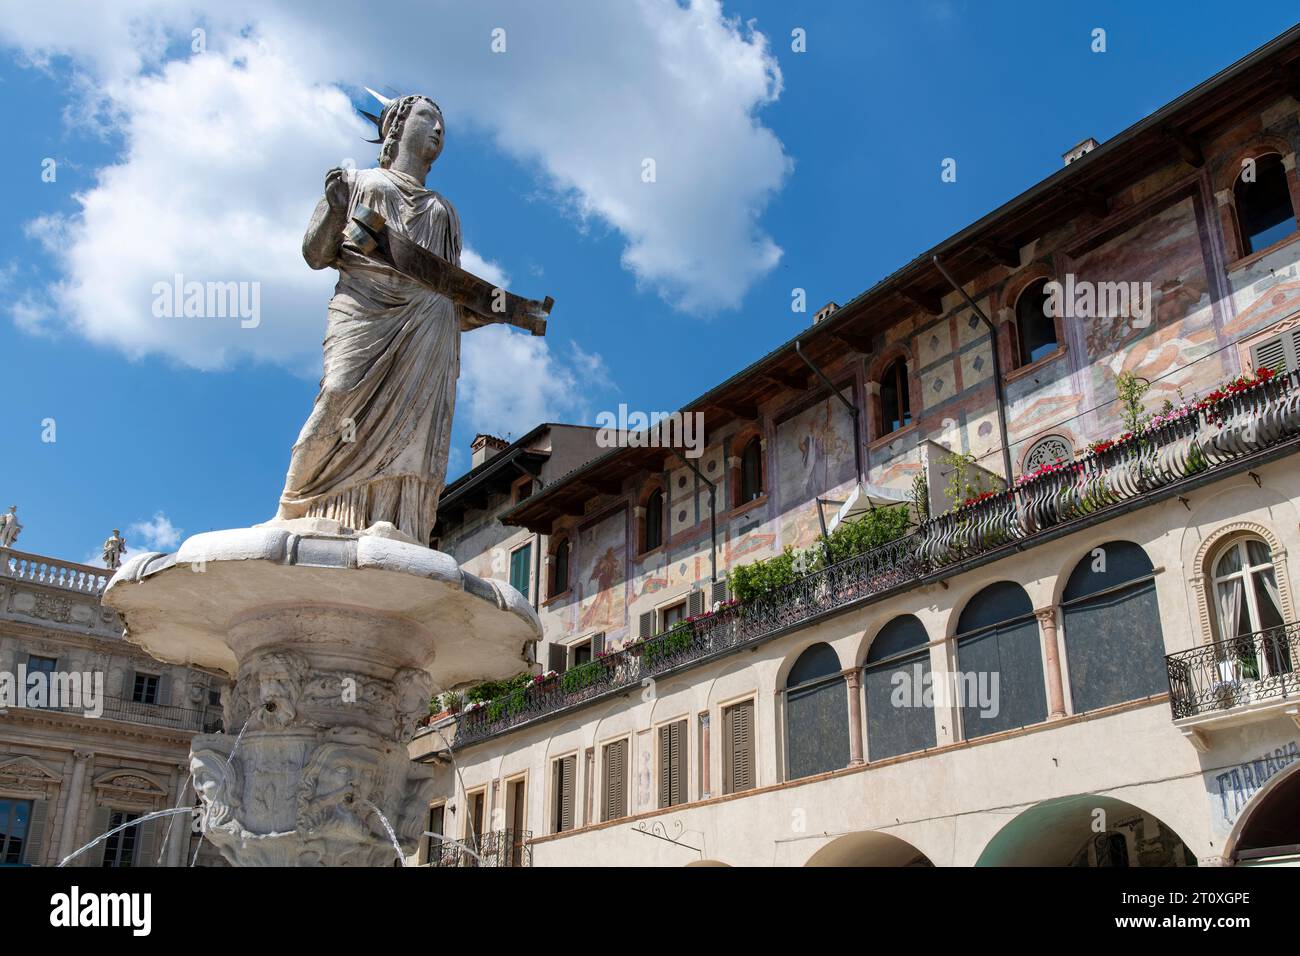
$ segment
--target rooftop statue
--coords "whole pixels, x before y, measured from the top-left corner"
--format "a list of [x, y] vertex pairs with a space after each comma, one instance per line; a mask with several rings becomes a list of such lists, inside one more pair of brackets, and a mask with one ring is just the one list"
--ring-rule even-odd
[[443, 150], [445, 130], [442, 112], [431, 99], [415, 94], [389, 100], [374, 94], [384, 104], [380, 115], [364, 114], [377, 125], [381, 147], [378, 168], [359, 170], [331, 169], [303, 240], [303, 256], [313, 269], [336, 268], [340, 276], [328, 308], [323, 377], [313, 410], [294, 445], [277, 519], [330, 518], [357, 532], [387, 521], [415, 542], [428, 546], [445, 480], [459, 364], [460, 333], [492, 323], [510, 323], [541, 335], [552, 303], [520, 299], [459, 268], [462, 245], [460, 222], [450, 201], [424, 184], [430, 169]]

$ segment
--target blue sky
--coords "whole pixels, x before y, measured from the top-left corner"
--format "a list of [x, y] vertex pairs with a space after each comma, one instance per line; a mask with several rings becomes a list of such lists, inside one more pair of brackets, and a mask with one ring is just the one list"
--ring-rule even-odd
[[[368, 33], [384, 46], [353, 45], [343, 3], [318, 27], [305, 6], [132, 2], [88, 16], [58, 4], [0, 3], [0, 104], [7, 124], [0, 169], [6, 191], [0, 240], [1, 506], [19, 505], [20, 549], [84, 561], [114, 526], [126, 530], [130, 547], [174, 548], [178, 535], [255, 523], [273, 516], [291, 445], [315, 395], [331, 276], [311, 273], [295, 250], [331, 156], [374, 162], [346, 100], [363, 105], [362, 84], [430, 93], [448, 113], [448, 146], [428, 181], [457, 205], [475, 264], [523, 294], [558, 300], [545, 343], [495, 329], [466, 351], [449, 478], [464, 470], [475, 430], [521, 435], [544, 416], [590, 423], [601, 409], [671, 410], [740, 369], [809, 322], [790, 310], [792, 288], [806, 288], [809, 309], [850, 298], [907, 260], [1058, 169], [1061, 152], [1090, 134], [1103, 141], [1292, 25], [1294, 4], [1259, 2], [1228, 18], [1211, 4], [851, 3], [727, 3], [553, 4], [541, 20], [523, 5], [376, 4]], [[228, 320], [154, 320], [141, 285], [181, 269], [194, 278], [261, 282], [260, 327], [241, 331]], [[640, 182], [640, 156], [656, 157], [656, 183]], [[957, 182], [940, 182], [943, 158], [957, 159]], [[490, 52], [491, 29], [505, 28], [506, 52]], [[1092, 29], [1106, 30], [1106, 53], [1091, 52]], [[791, 51], [792, 29], [806, 30], [807, 52]], [[41, 181], [44, 159], [57, 161], [55, 182]], [[56, 441], [42, 441], [44, 419], [54, 419]], [[192, 52], [194, 28], [204, 30], [204, 52]]]

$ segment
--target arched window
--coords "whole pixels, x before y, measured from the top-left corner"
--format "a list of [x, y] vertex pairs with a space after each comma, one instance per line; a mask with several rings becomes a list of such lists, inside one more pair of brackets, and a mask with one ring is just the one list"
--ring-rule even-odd
[[922, 623], [913, 615], [901, 615], [888, 622], [872, 641], [864, 666], [863, 683], [865, 689], [867, 724], [867, 756], [870, 761], [925, 749], [936, 745], [934, 708], [926, 704], [925, 692], [930, 681], [929, 637]]
[[1073, 448], [1071, 442], [1062, 435], [1048, 435], [1035, 442], [1026, 453], [1023, 465], [1023, 472], [1030, 473], [1043, 466], [1073, 460]]
[[958, 673], [955, 677], [965, 739], [970, 739], [1041, 722], [1047, 717], [1039, 626], [1028, 595], [1020, 585], [1012, 582], [998, 582], [983, 589], [972, 598], [960, 615], [956, 636]]
[[1063, 635], [1074, 712], [1078, 713], [1168, 691], [1165, 650], [1152, 563], [1139, 545], [1125, 541], [1113, 541], [1092, 550], [1074, 567], [1062, 595]]
[[1057, 331], [1054, 317], [1048, 314], [1049, 295], [1046, 289], [1048, 279], [1044, 278], [1033, 282], [1020, 293], [1016, 301], [1017, 365], [1027, 365], [1051, 354], [1058, 348]]
[[660, 488], [656, 488], [646, 500], [645, 506], [644, 529], [643, 540], [644, 544], [643, 551], [649, 551], [659, 547], [663, 544], [664, 516], [664, 491]]
[[1225, 654], [1225, 679], [1255, 679], [1291, 672], [1292, 665], [1271, 549], [1266, 541], [1254, 536], [1243, 536], [1234, 540], [1215, 557], [1211, 572], [1213, 597], [1219, 640], [1230, 643]]
[[761, 440], [756, 436], [748, 441], [744, 447], [741, 456], [738, 506], [760, 498], [763, 492], [763, 465]]
[[880, 381], [881, 424], [882, 434], [898, 430], [911, 423], [910, 398], [908, 380], [908, 366], [905, 358], [899, 357], [887, 366], [882, 374]]
[[569, 589], [570, 559], [570, 543], [567, 538], [560, 541], [555, 548], [552, 559], [552, 578], [550, 591], [551, 595], [563, 593]]
[[1297, 220], [1286, 172], [1280, 155], [1273, 153], [1260, 156], [1245, 165], [1235, 181], [1233, 191], [1243, 256], [1266, 248], [1297, 231]]
[[842, 768], [848, 765], [850, 752], [846, 685], [836, 652], [827, 644], [818, 642], [803, 652], [792, 667], [786, 682], [786, 731], [787, 779], [795, 779]]

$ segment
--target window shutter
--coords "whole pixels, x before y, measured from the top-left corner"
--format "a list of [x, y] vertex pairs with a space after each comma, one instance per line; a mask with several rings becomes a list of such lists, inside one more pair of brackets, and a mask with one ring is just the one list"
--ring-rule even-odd
[[605, 632], [599, 632], [591, 636], [591, 651], [593, 660], [605, 651]]
[[121, 696], [122, 701], [135, 701], [135, 672], [133, 668], [129, 668], [124, 672]]
[[680, 721], [675, 723], [661, 727], [659, 735], [659, 808], [665, 808], [684, 803], [686, 799], [685, 786], [683, 775], [684, 762], [682, 758], [686, 727], [685, 721]]
[[728, 794], [753, 788], [753, 701], [747, 701], [727, 709], [725, 713], [725, 732], [727, 740], [727, 748], [725, 752], [724, 783]]
[[552, 643], [548, 645], [548, 669], [562, 674], [566, 669], [567, 659], [567, 646], [557, 643]]
[[671, 725], [665, 725], [659, 729], [659, 794], [658, 803], [659, 809], [672, 806], [671, 795], [672, 791], [671, 738]]
[[576, 755], [557, 760], [557, 797], [559, 805], [558, 824], [561, 832], [573, 829], [574, 825], [574, 813], [576, 762]]
[[157, 704], [166, 706], [170, 704], [170, 681], [168, 676], [165, 672], [159, 675], [158, 681]]
[[640, 615], [638, 635], [640, 639], [646, 639], [652, 636], [653, 630], [653, 612], [648, 612]]
[[24, 850], [24, 862], [36, 866], [43, 865], [41, 857], [44, 831], [49, 803], [45, 800], [34, 800], [28, 827], [27, 844]]
[[603, 819], [607, 822], [627, 815], [627, 788], [626, 784], [627, 770], [627, 740], [620, 740], [607, 745], [604, 749], [604, 810]]
[[1252, 364], [1255, 369], [1268, 368], [1285, 372], [1290, 372], [1300, 368], [1300, 327], [1269, 338], [1252, 346], [1250, 350]]
[[704, 612], [705, 595], [703, 589], [696, 589], [690, 593], [688, 601], [688, 617], [694, 617], [700, 615]]
[[729, 600], [728, 587], [726, 579], [717, 581], [712, 584], [712, 603], [717, 604], [724, 603]]

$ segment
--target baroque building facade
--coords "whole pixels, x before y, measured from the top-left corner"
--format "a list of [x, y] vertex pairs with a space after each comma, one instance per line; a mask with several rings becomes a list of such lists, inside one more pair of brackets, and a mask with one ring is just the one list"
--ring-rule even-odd
[[[797, 336], [683, 408], [703, 421], [706, 446], [697, 460], [655, 446], [607, 449], [523, 496], [498, 496], [475, 515], [480, 537], [459, 532], [460, 512], [440, 515], [441, 545], [459, 560], [509, 568], [526, 540], [544, 636], [532, 677], [481, 703], [452, 700], [412, 744], [412, 758], [437, 766], [441, 789], [417, 863], [570, 865], [1274, 865], [1300, 862], [1300, 661], [1293, 554], [1300, 543], [1300, 178], [1300, 31], [1292, 30], [1100, 146], [1085, 140], [1055, 174], [841, 306], [827, 306]], [[843, 560], [817, 561], [828, 532], [906, 506], [909, 527]], [[767, 592], [732, 601], [735, 570], [789, 550], [794, 575]]]
[[[48, 687], [75, 679], [77, 687], [91, 696], [26, 696], [0, 704], [0, 865], [53, 866], [101, 834], [154, 811], [194, 805], [189, 768], [190, 740], [196, 733], [220, 729], [223, 677], [195, 669], [158, 663], [124, 640], [118, 614], [101, 604], [100, 597], [111, 571], [0, 547], [0, 679], [32, 695], [37, 684]], [[150, 820], [125, 829], [70, 862], [72, 866], [140, 867], [189, 865], [197, 851], [200, 865], [222, 865], [219, 854], [192, 834], [191, 818], [183, 814]]]

